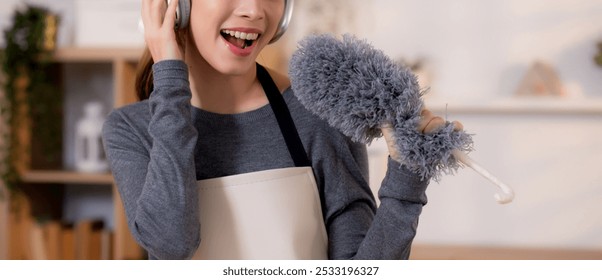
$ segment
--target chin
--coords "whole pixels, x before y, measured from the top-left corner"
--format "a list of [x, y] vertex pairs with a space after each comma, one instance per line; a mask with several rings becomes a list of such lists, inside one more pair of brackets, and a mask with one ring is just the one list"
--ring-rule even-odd
[[240, 61], [232, 62], [220, 61], [213, 65], [213, 68], [220, 73], [226, 75], [233, 75], [235, 76], [244, 75], [255, 69], [255, 60], [250, 60], [248, 61]]

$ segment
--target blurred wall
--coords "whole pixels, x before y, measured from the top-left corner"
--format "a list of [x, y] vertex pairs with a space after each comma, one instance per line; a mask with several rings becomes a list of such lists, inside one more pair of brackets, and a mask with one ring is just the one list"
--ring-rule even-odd
[[511, 0], [507, 1], [485, 0], [465, 0], [449, 1], [427, 0], [374, 0], [371, 14], [358, 12], [357, 19], [369, 27], [370, 32], [362, 34], [393, 57], [403, 57], [411, 59], [423, 57], [429, 62], [433, 73], [432, 93], [447, 96], [462, 96], [482, 98], [511, 96], [527, 68], [536, 58], [545, 61], [556, 67], [570, 94], [602, 97], [601, 68], [596, 68], [592, 58], [596, 51], [596, 42], [602, 41], [602, 0]]

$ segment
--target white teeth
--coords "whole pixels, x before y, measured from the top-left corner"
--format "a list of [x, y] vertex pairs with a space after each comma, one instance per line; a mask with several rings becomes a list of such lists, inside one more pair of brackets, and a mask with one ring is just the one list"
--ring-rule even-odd
[[238, 31], [224, 30], [221, 32], [237, 38], [239, 39], [248, 40], [255, 40], [258, 38], [259, 34], [257, 33], [247, 33]]

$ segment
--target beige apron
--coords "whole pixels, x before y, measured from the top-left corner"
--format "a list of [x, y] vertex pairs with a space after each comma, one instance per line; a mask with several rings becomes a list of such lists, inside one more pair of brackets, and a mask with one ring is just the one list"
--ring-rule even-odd
[[322, 216], [320, 201], [311, 167], [296, 167], [270, 170], [198, 181], [201, 230], [201, 243], [193, 258], [201, 259], [327, 259], [327, 236]]
[[258, 64], [257, 74], [276, 117], [288, 149], [296, 167], [261, 171], [198, 181], [199, 193], [199, 204], [201, 231], [201, 242], [192, 259], [327, 259], [328, 240], [322, 213], [319, 191], [310, 164], [284, 100], [266, 70]]

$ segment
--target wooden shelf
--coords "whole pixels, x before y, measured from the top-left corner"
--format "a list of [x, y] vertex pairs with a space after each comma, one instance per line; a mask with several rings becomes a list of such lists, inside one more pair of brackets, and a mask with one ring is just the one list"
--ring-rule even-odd
[[[124, 210], [119, 193], [115, 186], [113, 176], [109, 173], [96, 174], [64, 170], [28, 170], [31, 166], [30, 157], [26, 157], [21, 163], [19, 170], [26, 170], [20, 173], [22, 182], [35, 185], [34, 189], [39, 189], [41, 194], [46, 186], [57, 184], [90, 185], [105, 185], [111, 188], [113, 203], [113, 214], [114, 221], [111, 254], [111, 259], [143, 259], [146, 255], [129, 232]], [[136, 75], [136, 66], [143, 52], [143, 48], [96, 48], [64, 47], [56, 50], [51, 58], [52, 62], [58, 65], [71, 63], [90, 64], [92, 71], [96, 68], [94, 64], [106, 64], [112, 67], [112, 85], [107, 84], [107, 88], [112, 86], [113, 107], [119, 107], [138, 101], [133, 87]], [[31, 231], [31, 224], [35, 221], [31, 215], [32, 200], [24, 196], [22, 207], [19, 211], [7, 211], [6, 218], [0, 216], [0, 258], [19, 259], [31, 259], [35, 257], [29, 247]], [[30, 146], [22, 143], [31, 143], [29, 127], [22, 126], [23, 140], [18, 142], [24, 151], [30, 151]], [[71, 73], [60, 78], [71, 79], [79, 79], [79, 73]], [[3, 238], [9, 246], [2, 246]], [[17, 200], [10, 199], [9, 203], [17, 203]], [[84, 73], [84, 75], [95, 75], [95, 73]], [[104, 77], [105, 73], [102, 71], [98, 73]]]
[[84, 173], [72, 171], [46, 170], [37, 170], [33, 171], [27, 171], [21, 178], [23, 182], [30, 183], [37, 183], [44, 184], [48, 183], [71, 184], [81, 184], [92, 185], [105, 184], [109, 185], [113, 184], [113, 178], [111, 174], [107, 173]]
[[139, 48], [88, 48], [66, 47], [57, 49], [54, 54], [54, 60], [57, 62], [110, 62], [122, 60], [135, 62], [138, 61], [142, 54], [143, 50]]
[[515, 97], [517, 98], [497, 99], [477, 99], [465, 100], [467, 99], [439, 98], [425, 99], [426, 108], [439, 113], [476, 114], [564, 114], [587, 115], [602, 115], [602, 98], [554, 98], [550, 97], [534, 98], [527, 98]]
[[602, 259], [602, 251], [593, 249], [589, 250], [579, 249], [536, 248], [502, 247], [468, 245], [469, 246], [455, 245], [443, 245], [413, 244], [412, 251], [410, 259], [417, 260], [598, 260]]

